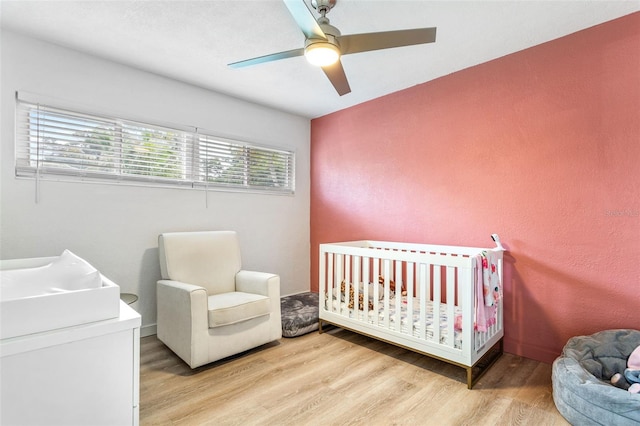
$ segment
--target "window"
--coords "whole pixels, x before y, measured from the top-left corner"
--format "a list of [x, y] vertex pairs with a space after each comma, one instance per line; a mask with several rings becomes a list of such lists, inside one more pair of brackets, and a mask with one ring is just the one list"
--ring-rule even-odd
[[19, 99], [17, 107], [16, 148], [16, 175], [22, 177], [53, 178], [79, 180], [115, 181], [119, 182], [179, 186], [193, 188], [216, 188], [232, 190], [264, 191], [290, 194], [294, 192], [294, 152], [274, 149], [223, 138], [189, 129], [177, 129], [120, 119], [86, 114], [25, 101]]

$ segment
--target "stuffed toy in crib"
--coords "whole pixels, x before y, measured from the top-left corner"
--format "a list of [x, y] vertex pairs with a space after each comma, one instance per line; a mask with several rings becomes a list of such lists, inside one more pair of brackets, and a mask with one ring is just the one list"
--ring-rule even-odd
[[[359, 310], [364, 310], [364, 300], [363, 287], [361, 282], [358, 298], [358, 306]], [[354, 305], [354, 298], [355, 300], [354, 293], [355, 293], [353, 284], [349, 288], [349, 301], [348, 305], [349, 309], [353, 309]], [[371, 310], [373, 309], [373, 305], [372, 298], [373, 292], [370, 287], [369, 293], [370, 294], [368, 302], [368, 309]], [[345, 298], [344, 296], [346, 290], [345, 287], [346, 287], [345, 280], [342, 280], [341, 285], [341, 293], [343, 297], [343, 302]]]
[[615, 386], [627, 390], [632, 393], [640, 393], [640, 346], [638, 346], [630, 355], [627, 362], [627, 367], [622, 374], [617, 372], [611, 379], [611, 383]]
[[[390, 290], [395, 293], [396, 290], [396, 286], [394, 280], [390, 280]], [[407, 293], [403, 283], [401, 286], [401, 295], [406, 297]], [[380, 276], [379, 277], [379, 283], [382, 289], [384, 289], [384, 277]]]
[[[368, 283], [368, 290], [369, 298], [368, 303], [368, 310], [374, 310], [373, 302], [374, 292], [374, 283]], [[364, 310], [364, 287], [362, 282], [359, 286], [358, 303], [358, 310]], [[353, 309], [354, 305], [355, 293], [354, 286], [350, 284], [349, 291], [349, 301], [348, 305], [349, 309]], [[384, 296], [384, 277], [379, 276], [378, 285], [378, 293], [380, 301]], [[345, 301], [346, 282], [342, 279], [341, 286], [342, 301]], [[396, 286], [394, 281], [390, 279], [390, 290], [395, 293]], [[401, 293], [404, 297], [407, 293], [402, 286]]]

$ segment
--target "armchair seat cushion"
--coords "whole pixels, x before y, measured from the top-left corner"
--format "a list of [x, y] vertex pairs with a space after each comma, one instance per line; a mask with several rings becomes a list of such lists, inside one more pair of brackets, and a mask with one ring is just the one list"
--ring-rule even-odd
[[261, 316], [270, 314], [270, 301], [269, 297], [257, 294], [241, 292], [229, 292], [213, 295], [208, 297], [208, 323], [210, 328], [214, 328], [241, 322]]

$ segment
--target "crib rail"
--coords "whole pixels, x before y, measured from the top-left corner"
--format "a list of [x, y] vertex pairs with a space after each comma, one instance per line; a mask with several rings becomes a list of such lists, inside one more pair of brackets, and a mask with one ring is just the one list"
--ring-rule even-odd
[[499, 275], [502, 276], [502, 246], [493, 249], [384, 242], [367, 240], [320, 245], [320, 271], [319, 282], [320, 304], [320, 319], [443, 359], [462, 366], [473, 366], [489, 348], [502, 338], [502, 300], [497, 304], [496, 323], [483, 332], [474, 330], [474, 316], [476, 258], [483, 250], [494, 251], [499, 261]]

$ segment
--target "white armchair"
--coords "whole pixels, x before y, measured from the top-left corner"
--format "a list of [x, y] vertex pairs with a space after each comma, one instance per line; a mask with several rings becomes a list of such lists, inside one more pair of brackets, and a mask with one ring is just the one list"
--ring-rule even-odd
[[250, 349], [281, 338], [282, 334], [280, 303], [280, 277], [274, 274], [241, 270], [241, 260], [240, 249], [236, 233], [231, 231], [211, 231], [207, 232], [186, 232], [166, 233], [159, 235], [159, 254], [162, 279], [157, 284], [157, 337], [192, 368], [200, 366]]

